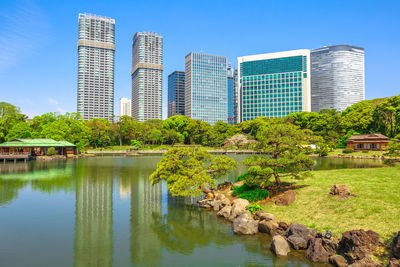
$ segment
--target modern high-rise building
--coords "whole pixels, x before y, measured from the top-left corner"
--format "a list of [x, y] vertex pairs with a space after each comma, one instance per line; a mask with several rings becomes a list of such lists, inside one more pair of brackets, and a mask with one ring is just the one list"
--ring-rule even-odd
[[79, 14], [78, 57], [78, 78], [77, 101], [77, 112], [81, 114], [86, 121], [93, 118], [102, 118], [110, 120], [114, 113], [114, 65], [115, 43], [115, 20], [106, 17], [88, 14]]
[[132, 81], [132, 116], [139, 121], [145, 121], [149, 119], [162, 119], [162, 84], [163, 62], [163, 37], [153, 32], [138, 32], [133, 36], [132, 53], [132, 69], [131, 73]]
[[179, 71], [175, 71], [168, 76], [168, 118], [177, 115], [185, 115], [185, 72]]
[[227, 59], [223, 56], [217, 56], [194, 52], [192, 52], [185, 57], [185, 115], [193, 119], [204, 121], [213, 125], [220, 120], [227, 123], [228, 112], [227, 89]]
[[119, 116], [131, 116], [131, 110], [132, 112], [131, 105], [131, 99], [125, 98], [120, 98], [119, 105]]
[[310, 50], [304, 49], [281, 52], [238, 57], [238, 94], [239, 102], [238, 111], [239, 115], [238, 121], [244, 121], [251, 120], [260, 117], [284, 117], [290, 113], [304, 111], [311, 111], [311, 93], [310, 70]]
[[229, 63], [227, 71], [227, 78], [228, 86], [227, 84], [228, 94], [228, 99], [227, 97], [228, 103], [228, 123], [233, 125], [237, 123], [237, 69], [231, 67], [231, 64]]
[[322, 109], [335, 109], [339, 111], [343, 111], [349, 106], [360, 101], [365, 100], [365, 80], [364, 57], [364, 48], [347, 45], [336, 45], [334, 46], [318, 48], [311, 51], [311, 99], [312, 111], [318, 112]]

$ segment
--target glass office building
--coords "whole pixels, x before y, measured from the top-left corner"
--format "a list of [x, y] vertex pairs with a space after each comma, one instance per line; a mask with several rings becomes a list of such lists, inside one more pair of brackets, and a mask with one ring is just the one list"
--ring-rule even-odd
[[85, 120], [89, 120], [93, 118], [101, 118], [111, 120], [114, 110], [114, 65], [115, 43], [115, 20], [113, 19], [101, 16], [88, 14], [79, 14], [78, 20], [79, 24], [78, 47], [78, 78], [77, 101], [77, 112], [80, 113]]
[[318, 112], [322, 109], [335, 109], [339, 111], [343, 111], [348, 107], [355, 103], [365, 100], [365, 80], [364, 57], [364, 48], [347, 45], [336, 45], [334, 46], [318, 48], [311, 51], [311, 87], [312, 111]]
[[132, 116], [139, 121], [145, 121], [149, 119], [162, 119], [162, 84], [163, 62], [163, 37], [153, 32], [138, 32], [133, 36], [132, 53], [132, 69], [131, 73], [132, 83]]
[[179, 71], [175, 71], [169, 75], [168, 78], [168, 117], [171, 117], [177, 115], [185, 115], [185, 72]]
[[238, 121], [245, 121], [250, 120], [260, 117], [284, 117], [292, 112], [311, 111], [310, 59], [310, 50], [304, 49], [273, 53], [239, 57], [238, 62], [239, 69], [238, 70], [239, 79], [238, 92], [239, 104], [238, 111], [239, 115]]
[[227, 78], [228, 86], [227, 84], [228, 94], [228, 123], [233, 125], [237, 123], [237, 69], [232, 68], [230, 64], [230, 62], [227, 71]]
[[185, 57], [185, 115], [191, 118], [207, 122], [213, 125], [220, 120], [227, 123], [228, 113], [228, 103], [227, 99], [228, 95], [227, 68], [227, 58], [223, 56], [217, 56], [194, 52], [192, 52]]

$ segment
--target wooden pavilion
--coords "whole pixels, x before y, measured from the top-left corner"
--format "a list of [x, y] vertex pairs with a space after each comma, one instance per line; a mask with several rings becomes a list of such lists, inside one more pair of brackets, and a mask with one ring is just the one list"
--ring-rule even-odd
[[389, 138], [379, 133], [374, 133], [372, 134], [354, 135], [347, 139], [346, 143], [347, 147], [348, 148], [352, 148], [356, 151], [365, 150], [385, 150], [387, 147], [389, 142]]
[[0, 155], [5, 156], [15, 156], [19, 155], [31, 157], [38, 156], [46, 156], [49, 148], [54, 147], [57, 155], [66, 155], [76, 154], [77, 150], [75, 145], [69, 142], [65, 141], [56, 141], [52, 139], [22, 139], [16, 138], [7, 142], [0, 144]]

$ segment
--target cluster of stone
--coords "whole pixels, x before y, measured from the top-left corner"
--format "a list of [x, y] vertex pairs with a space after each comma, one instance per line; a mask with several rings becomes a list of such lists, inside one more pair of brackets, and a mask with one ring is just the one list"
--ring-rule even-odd
[[[343, 233], [340, 240], [331, 236], [330, 232], [325, 233], [321, 233], [314, 229], [310, 229], [303, 225], [295, 223], [289, 225], [284, 222], [279, 222], [273, 214], [263, 211], [257, 211], [253, 217], [246, 207], [251, 203], [244, 199], [232, 199], [232, 191], [233, 185], [230, 183], [225, 183], [216, 190], [208, 193], [205, 199], [198, 201], [200, 207], [212, 209], [217, 212], [217, 215], [224, 218], [232, 223], [232, 227], [235, 234], [250, 235], [259, 233], [266, 233], [272, 236], [272, 242], [270, 248], [277, 256], [287, 256], [291, 250], [296, 250], [305, 251], [305, 255], [311, 262], [328, 263], [340, 267], [348, 266], [355, 267], [363, 266], [370, 267], [381, 266], [372, 259], [378, 247], [384, 246], [380, 239], [378, 234], [370, 230], [366, 231], [362, 230], [354, 230]], [[393, 241], [392, 250], [392, 257], [388, 267], [400, 267], [400, 231]], [[337, 195], [341, 198], [347, 198], [351, 195], [349, 190], [341, 185], [335, 185], [332, 189], [332, 195]], [[290, 192], [290, 199], [294, 198]]]

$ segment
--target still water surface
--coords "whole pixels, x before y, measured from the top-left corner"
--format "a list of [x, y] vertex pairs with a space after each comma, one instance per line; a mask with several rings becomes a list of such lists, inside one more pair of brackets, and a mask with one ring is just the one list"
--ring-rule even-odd
[[[269, 250], [270, 240], [266, 235], [240, 236], [233, 234], [230, 224], [216, 217], [214, 213], [202, 210], [195, 205], [195, 199], [177, 199], [168, 195], [165, 184], [151, 185], [147, 178], [155, 168], [160, 156], [136, 157], [138, 158], [120, 157], [88, 158], [68, 161], [38, 161], [0, 164], [0, 266], [192, 266], [326, 266], [309, 263], [302, 255], [292, 255], [287, 258], [280, 259], [272, 255]], [[317, 159], [317, 168], [323, 169], [349, 167], [378, 167], [380, 162], [334, 159], [325, 160]], [[240, 166], [227, 177], [232, 179], [245, 171], [244, 166]], [[245, 156], [235, 156], [235, 160], [242, 160]]]

